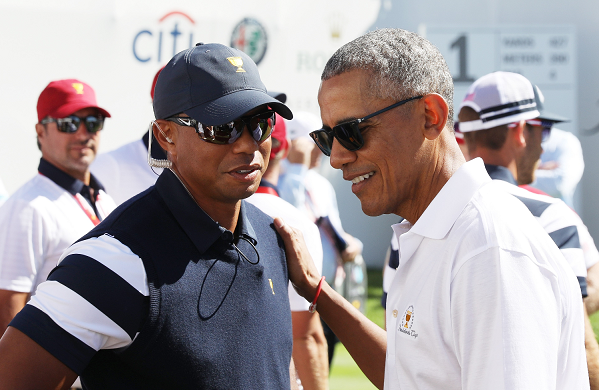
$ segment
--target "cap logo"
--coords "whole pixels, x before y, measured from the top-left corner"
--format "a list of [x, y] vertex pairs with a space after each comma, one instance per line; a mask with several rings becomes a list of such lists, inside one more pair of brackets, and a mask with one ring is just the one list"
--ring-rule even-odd
[[241, 57], [228, 57], [227, 59], [232, 65], [237, 67], [236, 73], [243, 72], [247, 72], [242, 68], [243, 64], [243, 61]]
[[75, 90], [77, 94], [83, 94], [84, 92], [84, 87], [82, 83], [72, 83], [72, 86]]

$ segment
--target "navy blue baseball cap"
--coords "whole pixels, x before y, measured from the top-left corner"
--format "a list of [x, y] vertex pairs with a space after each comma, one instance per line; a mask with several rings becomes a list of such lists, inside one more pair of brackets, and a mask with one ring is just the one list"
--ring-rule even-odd
[[284, 118], [292, 119], [293, 115], [288, 107], [268, 94], [262, 82], [256, 65], [251, 58], [241, 51], [221, 44], [200, 44], [179, 53], [173, 57], [160, 73], [156, 84], [153, 103], [154, 112], [156, 119], [164, 119], [184, 112], [194, 119], [205, 125], [220, 125], [235, 120], [247, 112], [261, 105], [267, 105]]
[[537, 118], [541, 120], [550, 121], [556, 123], [569, 121], [569, 119], [560, 115], [555, 114], [548, 111], [544, 109], [544, 96], [540, 89], [537, 85], [533, 85], [535, 101], [536, 101], [537, 108], [540, 114]]

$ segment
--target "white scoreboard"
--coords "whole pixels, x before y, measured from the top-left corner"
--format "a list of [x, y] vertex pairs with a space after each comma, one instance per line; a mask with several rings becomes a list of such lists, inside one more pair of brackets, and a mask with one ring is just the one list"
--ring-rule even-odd
[[576, 35], [575, 28], [571, 26], [515, 26], [503, 25], [495, 27], [420, 25], [419, 33], [436, 45], [446, 60], [452, 74], [455, 86], [454, 103], [456, 111], [470, 84], [479, 77], [495, 71], [508, 71], [522, 74], [534, 84], [539, 86], [545, 97], [545, 110], [570, 118], [570, 122], [560, 124], [559, 127], [577, 134], [576, 111], [577, 88]]

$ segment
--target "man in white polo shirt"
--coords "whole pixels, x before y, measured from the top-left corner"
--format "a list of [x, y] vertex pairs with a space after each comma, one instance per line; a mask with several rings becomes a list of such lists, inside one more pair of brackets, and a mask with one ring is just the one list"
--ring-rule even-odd
[[4, 333], [9, 322], [24, 306], [30, 295], [34, 294], [37, 285], [45, 280], [64, 250], [101, 221], [115, 206], [113, 201], [105, 192], [99, 181], [87, 169], [95, 157], [104, 120], [111, 115], [97, 104], [94, 90], [86, 83], [73, 79], [52, 81], [40, 94], [37, 105], [38, 121], [36, 128], [38, 144], [42, 154], [37, 175], [16, 191], [0, 209], [0, 334]]
[[[319, 278], [294, 230], [278, 218], [275, 223], [286, 244], [290, 277], [300, 294], [317, 306], [317, 310], [343, 343], [362, 370], [378, 388], [399, 389], [589, 389], [584, 344], [583, 308], [577, 279], [557, 247], [522, 203], [489, 177], [480, 158], [466, 163], [453, 134], [453, 88], [451, 75], [442, 56], [432, 44], [416, 34], [397, 29], [380, 29], [362, 36], [340, 48], [326, 64], [318, 96], [324, 128], [312, 133], [313, 138], [330, 160], [332, 167], [342, 170], [344, 179], [352, 182], [352, 192], [359, 198], [363, 211], [370, 216], [393, 213], [406, 219], [393, 227], [399, 243], [399, 265], [387, 298], [386, 332], [370, 321]], [[534, 99], [525, 108], [536, 110]]]

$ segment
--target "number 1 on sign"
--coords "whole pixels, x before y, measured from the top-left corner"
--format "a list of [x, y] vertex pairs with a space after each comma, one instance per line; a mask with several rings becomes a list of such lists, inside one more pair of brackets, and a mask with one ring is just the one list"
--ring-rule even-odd
[[457, 48], [459, 52], [458, 63], [459, 61], [459, 74], [453, 77], [453, 82], [473, 82], [474, 78], [467, 75], [467, 39], [466, 35], [460, 35], [450, 46], [451, 49]]

